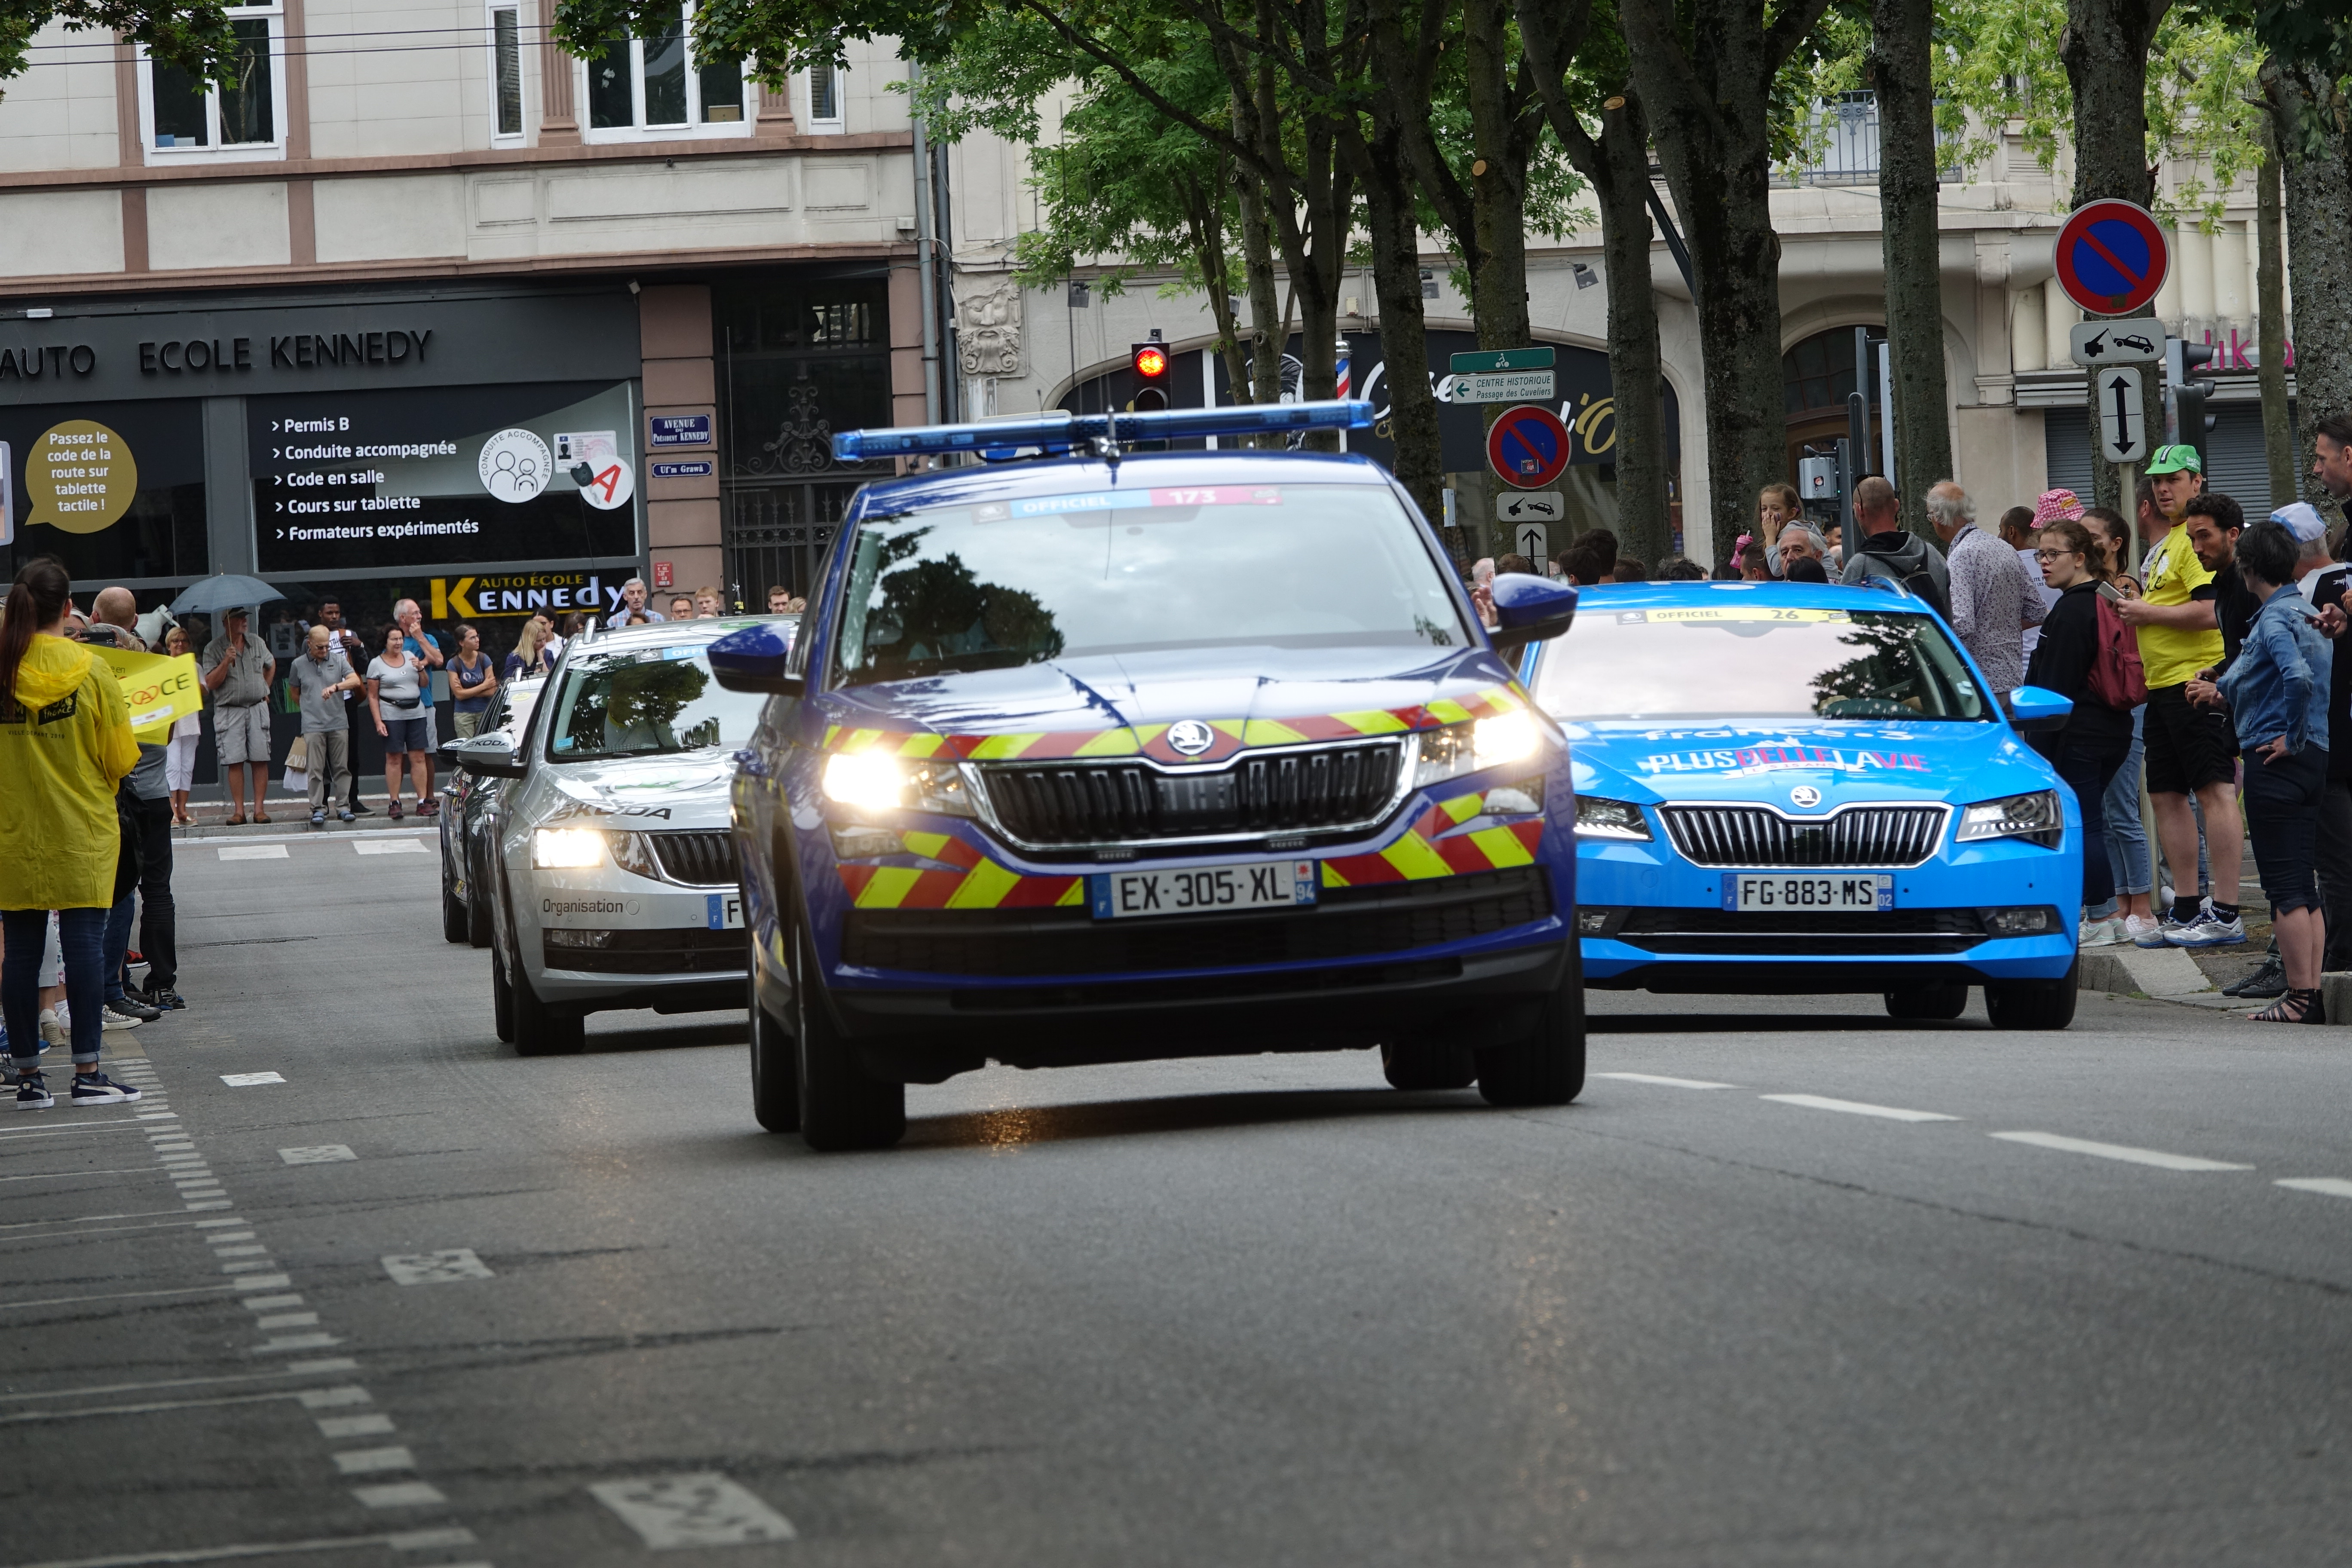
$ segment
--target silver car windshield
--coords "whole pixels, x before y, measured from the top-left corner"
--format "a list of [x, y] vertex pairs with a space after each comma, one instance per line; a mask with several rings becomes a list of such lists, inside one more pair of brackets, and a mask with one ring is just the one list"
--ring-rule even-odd
[[566, 660], [548, 732], [546, 757], [555, 763], [679, 753], [744, 745], [756, 727], [766, 700], [761, 695], [728, 692], [712, 677], [703, 643], [576, 651]]
[[1446, 580], [1416, 524], [1385, 487], [1286, 484], [1182, 489], [1133, 488], [917, 510], [863, 521], [853, 542], [834, 671], [839, 684], [858, 685], [1094, 655], [1241, 645], [1307, 647], [1379, 644], [1457, 648], [1472, 644]]
[[1732, 717], [1796, 719], [1992, 721], [1994, 710], [1946, 633], [1931, 617], [1916, 613], [1777, 607], [1765, 599], [1731, 605], [1610, 610], [1595, 599], [1570, 634], [1545, 649], [1534, 694], [1547, 712], [1570, 720]]

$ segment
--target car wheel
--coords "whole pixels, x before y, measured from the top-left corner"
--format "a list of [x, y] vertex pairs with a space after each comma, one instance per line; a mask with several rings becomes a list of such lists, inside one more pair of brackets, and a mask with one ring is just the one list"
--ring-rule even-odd
[[1475, 1054], [1466, 1047], [1434, 1040], [1411, 1040], [1399, 1044], [1384, 1044], [1380, 1047], [1383, 1074], [1390, 1086], [1400, 1090], [1459, 1089], [1468, 1088], [1479, 1075]]
[[803, 1140], [812, 1149], [825, 1152], [888, 1148], [899, 1142], [905, 1132], [905, 1085], [871, 1077], [856, 1060], [854, 1046], [841, 1035], [823, 992], [814, 940], [803, 921], [793, 921], [794, 1033], [799, 1124]]
[[513, 1026], [512, 1041], [519, 1055], [529, 1057], [578, 1054], [584, 1048], [584, 1017], [555, 1009], [537, 996], [525, 972], [517, 963], [508, 981]]
[[1536, 1027], [1527, 1038], [1509, 1045], [1488, 1047], [1476, 1052], [1477, 1085], [1482, 1097], [1494, 1106], [1567, 1105], [1577, 1098], [1583, 1087], [1586, 1065], [1586, 1029], [1580, 954], [1577, 942], [1570, 941], [1560, 984], [1542, 1005]]
[[[790, 1132], [799, 1129], [798, 1073], [794, 1042], [782, 1026], [761, 1002], [757, 982], [758, 962], [755, 955], [751, 960], [749, 1028], [753, 1110], [756, 1121], [770, 1132]], [[753, 935], [750, 945], [756, 946], [756, 930]]]
[[479, 876], [469, 876], [467, 903], [467, 941], [475, 949], [489, 949], [494, 939], [492, 914], [488, 899], [478, 895], [488, 885]]
[[501, 1042], [511, 1044], [515, 1039], [513, 994], [501, 956], [494, 952], [492, 971], [495, 1033]]
[[2070, 1026], [2079, 996], [2078, 959], [2063, 978], [2053, 980], [1989, 982], [1984, 988], [1989, 1016], [1996, 1028], [2013, 1030], [2061, 1030]]
[[1958, 1018], [1967, 1009], [1969, 986], [1956, 983], [1939, 983], [1890, 991], [1884, 994], [1885, 1010], [1891, 1017], [1900, 1020], [1949, 1020]]
[[457, 897], [445, 868], [442, 879], [441, 895], [445, 941], [454, 944], [468, 942], [470, 923], [467, 902]]

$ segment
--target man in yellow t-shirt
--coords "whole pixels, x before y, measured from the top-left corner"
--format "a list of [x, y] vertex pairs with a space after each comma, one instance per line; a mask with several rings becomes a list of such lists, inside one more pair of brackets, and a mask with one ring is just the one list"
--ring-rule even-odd
[[[2186, 686], [2199, 672], [2221, 662], [2225, 649], [2216, 617], [2214, 575], [2199, 559], [2183, 523], [2186, 508], [2203, 489], [2200, 455], [2189, 445], [2170, 445], [2154, 452], [2146, 473], [2155, 501], [2143, 596], [2117, 605], [2119, 617], [2136, 627], [2149, 694], [2143, 722], [2146, 781], [2174, 892], [2173, 906], [2144, 945], [2201, 947], [2242, 943], [2246, 937], [2237, 904], [2242, 844], [2235, 791], [2237, 739], [2223, 710], [2189, 704]], [[2197, 893], [2198, 820], [2189, 803], [2192, 793], [2203, 810], [2212, 898], [2200, 900]]]

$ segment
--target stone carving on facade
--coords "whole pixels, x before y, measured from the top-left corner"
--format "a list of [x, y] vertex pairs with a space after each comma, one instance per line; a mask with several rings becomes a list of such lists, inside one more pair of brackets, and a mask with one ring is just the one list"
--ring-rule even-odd
[[1018, 377], [1022, 373], [1022, 297], [1018, 286], [1008, 274], [983, 287], [975, 282], [959, 301], [956, 311], [961, 365], [964, 375], [982, 377]]

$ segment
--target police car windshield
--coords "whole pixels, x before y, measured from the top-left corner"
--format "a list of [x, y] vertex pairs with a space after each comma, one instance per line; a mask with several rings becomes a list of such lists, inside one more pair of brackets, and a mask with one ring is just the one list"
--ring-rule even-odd
[[1991, 721], [1994, 711], [1948, 637], [1931, 617], [1915, 613], [1776, 607], [1764, 599], [1752, 603], [1610, 610], [1596, 595], [1570, 634], [1545, 650], [1535, 692], [1541, 706], [1559, 718], [1590, 720], [1731, 716], [1905, 721]]
[[726, 690], [712, 678], [703, 643], [576, 650], [564, 665], [562, 688], [552, 710], [546, 755], [557, 763], [677, 753], [743, 745], [756, 727], [766, 699]]
[[857, 685], [1089, 656], [1240, 645], [1468, 647], [1473, 640], [1420, 531], [1387, 489], [1360, 485], [1272, 485], [1155, 489], [1140, 483], [1129, 489], [920, 510], [862, 521], [853, 544], [834, 670], [840, 684]]

